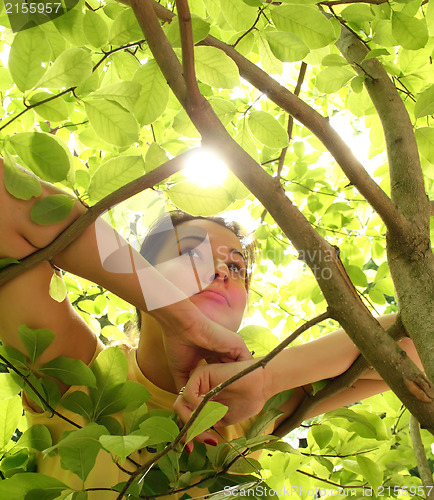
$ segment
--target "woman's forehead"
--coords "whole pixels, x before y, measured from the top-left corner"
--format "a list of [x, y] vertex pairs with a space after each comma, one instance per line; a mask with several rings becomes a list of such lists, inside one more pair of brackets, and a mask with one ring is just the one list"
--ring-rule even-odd
[[239, 239], [230, 229], [216, 222], [204, 219], [196, 219], [188, 221], [182, 223], [177, 226], [181, 229], [182, 237], [186, 237], [190, 234], [193, 236], [198, 233], [207, 234], [212, 245], [218, 244], [219, 245], [230, 247], [230, 249], [236, 249], [243, 253], [243, 249]]

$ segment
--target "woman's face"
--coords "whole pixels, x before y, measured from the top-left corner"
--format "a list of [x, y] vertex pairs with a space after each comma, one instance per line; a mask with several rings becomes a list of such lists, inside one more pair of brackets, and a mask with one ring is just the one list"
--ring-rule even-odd
[[232, 231], [217, 223], [208, 220], [197, 219], [182, 223], [175, 227], [174, 236], [164, 243], [157, 256], [155, 264], [164, 269], [163, 274], [173, 283], [187, 294], [192, 302], [210, 319], [233, 331], [237, 330], [241, 322], [247, 302], [246, 277], [246, 264], [244, 260], [242, 247], [238, 238]]

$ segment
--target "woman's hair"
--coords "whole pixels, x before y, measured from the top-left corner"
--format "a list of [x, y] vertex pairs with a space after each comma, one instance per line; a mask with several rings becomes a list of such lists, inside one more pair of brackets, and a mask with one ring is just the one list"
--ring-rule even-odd
[[[246, 272], [245, 283], [247, 291], [250, 285], [257, 249], [256, 241], [253, 237], [249, 236], [245, 230], [238, 222], [230, 220], [220, 216], [194, 216], [180, 210], [173, 210], [156, 219], [150, 227], [146, 236], [141, 246], [140, 253], [151, 264], [155, 264], [158, 254], [165, 242], [164, 237], [155, 238], [156, 234], [161, 235], [168, 234], [175, 227], [185, 222], [193, 220], [207, 220], [218, 224], [226, 228], [236, 235], [240, 242], [243, 250], [243, 255], [246, 265]], [[138, 316], [138, 324], [139, 330], [141, 325], [139, 309], [137, 310]]]

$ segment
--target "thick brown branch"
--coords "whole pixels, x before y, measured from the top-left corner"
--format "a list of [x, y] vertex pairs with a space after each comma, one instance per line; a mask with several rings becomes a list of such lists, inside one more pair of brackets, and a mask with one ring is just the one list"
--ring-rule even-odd
[[[407, 222], [396, 206], [370, 176], [354, 155], [351, 150], [332, 127], [327, 119], [322, 116], [307, 104], [289, 91], [257, 66], [239, 53], [231, 46], [219, 40], [209, 34], [200, 44], [217, 47], [231, 57], [238, 66], [241, 76], [254, 86], [266, 94], [268, 98], [287, 112], [313, 132], [323, 143], [336, 160], [351, 182], [373, 207], [384, 221], [388, 229], [398, 234], [402, 234]], [[153, 0], [152, 4], [158, 17], [168, 23], [172, 20], [174, 14]]]
[[147, 174], [127, 184], [109, 195], [90, 208], [53, 241], [50, 245], [36, 252], [21, 260], [19, 265], [11, 265], [0, 272], [0, 286], [14, 277], [31, 268], [39, 263], [50, 259], [65, 248], [89, 226], [103, 213], [110, 208], [144, 190], [152, 187], [156, 184], [166, 179], [178, 171], [183, 168], [192, 150], [190, 150], [169, 161]]
[[428, 199], [425, 192], [422, 171], [412, 123], [404, 104], [393, 82], [379, 61], [374, 58], [365, 59], [368, 51], [365, 45], [351, 32], [342, 26], [341, 36], [336, 45], [347, 60], [363, 73], [371, 76], [365, 79], [365, 85], [381, 120], [385, 136], [391, 181], [391, 196], [402, 212], [410, 220], [417, 219], [419, 227], [429, 227], [427, 204], [428, 206]]
[[186, 83], [189, 100], [189, 106], [194, 106], [196, 102], [201, 100], [201, 95], [198, 86], [195, 71], [194, 46], [191, 16], [187, 0], [176, 0], [178, 15], [182, 48], [182, 61], [184, 74], [184, 78]]
[[[188, 100], [188, 94], [186, 82], [183, 76], [182, 67], [178, 59], [166, 37], [154, 13], [152, 0], [133, 0], [129, 1], [148, 43], [148, 45], [153, 54], [159, 53], [159, 66], [167, 82], [181, 104], [185, 106]], [[175, 15], [169, 11], [171, 20]]]

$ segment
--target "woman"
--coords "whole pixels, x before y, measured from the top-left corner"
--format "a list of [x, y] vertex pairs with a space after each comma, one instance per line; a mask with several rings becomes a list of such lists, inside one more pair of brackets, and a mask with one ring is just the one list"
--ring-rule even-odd
[[[185, 421], [207, 390], [252, 362], [251, 355], [236, 332], [241, 322], [246, 304], [251, 264], [247, 257], [248, 249], [234, 227], [227, 226], [221, 221], [178, 215], [168, 233], [158, 228], [152, 233], [165, 236], [145, 242], [143, 253], [156, 267], [149, 267], [145, 260], [118, 239], [118, 247], [106, 249], [106, 245], [113, 241], [113, 230], [105, 225], [92, 226], [52, 260], [52, 264], [97, 283], [132, 303], [141, 311], [141, 334], [137, 350], [125, 348], [130, 368], [129, 378], [146, 386], [153, 396], [148, 408], [171, 408], [181, 387], [187, 386], [175, 405], [179, 414]], [[230, 408], [219, 433], [227, 440], [242, 435], [250, 424], [247, 419], [259, 413], [267, 398], [284, 389], [296, 388], [283, 410], [290, 414], [302, 398], [304, 385], [338, 375], [350, 366], [360, 353], [342, 330], [315, 341], [286, 350], [273, 360], [265, 370], [257, 370], [226, 389], [216, 399], [228, 404]], [[74, 310], [68, 300], [56, 302], [47, 294], [53, 271], [49, 262], [43, 262], [0, 287], [1, 341], [25, 353], [16, 329], [24, 323], [31, 328], [46, 328], [55, 332], [55, 339], [38, 360], [36, 368], [59, 356], [74, 357], [89, 365], [104, 347], [93, 332]], [[30, 212], [34, 202], [43, 197], [60, 191], [42, 182], [42, 196], [27, 201], [16, 199], [7, 192], [3, 183], [3, 163], [0, 163], [0, 200], [2, 211], [0, 222], [0, 258], [9, 257], [20, 259], [47, 245], [86, 209], [77, 201], [68, 218], [57, 224], [42, 226], [31, 221]], [[388, 388], [372, 371], [349, 390], [316, 409], [318, 414]], [[109, 455], [100, 454], [95, 467], [86, 479], [85, 488], [107, 486], [107, 476], [111, 485], [127, 477], [112, 463]], [[32, 424], [42, 423], [49, 427], [56, 441], [65, 430], [73, 430], [62, 421], [45, 413], [34, 403], [24, 398], [28, 418]], [[58, 457], [40, 460], [39, 472], [57, 477], [73, 488], [80, 489], [84, 486], [77, 476], [63, 470]], [[208, 430], [197, 439], [211, 445], [216, 445], [221, 436]], [[198, 252], [199, 245], [210, 251], [211, 262], [204, 262]], [[145, 297], [157, 297], [157, 307], [150, 308]], [[405, 347], [415, 356], [412, 342], [405, 340]], [[106, 260], [100, 258], [98, 247], [105, 247]], [[107, 491], [101, 497], [95, 492], [93, 498], [111, 498]], [[64, 384], [58, 383], [63, 393], [71, 390]], [[195, 280], [186, 277], [193, 267]], [[204, 359], [210, 364], [202, 366], [197, 364]], [[391, 323], [393, 318], [385, 318], [385, 324]], [[178, 301], [164, 300], [169, 295]], [[193, 443], [189, 443], [186, 450], [191, 451]], [[78, 416], [65, 413], [74, 420]]]

